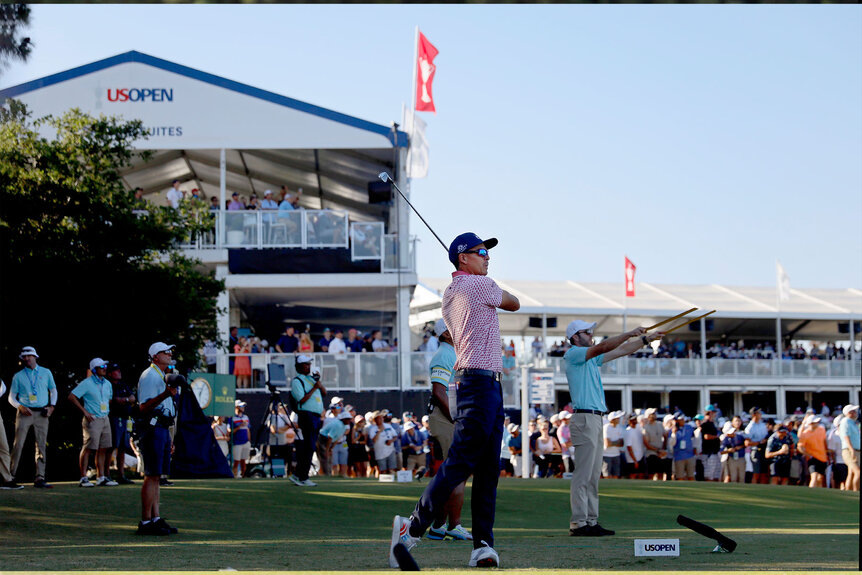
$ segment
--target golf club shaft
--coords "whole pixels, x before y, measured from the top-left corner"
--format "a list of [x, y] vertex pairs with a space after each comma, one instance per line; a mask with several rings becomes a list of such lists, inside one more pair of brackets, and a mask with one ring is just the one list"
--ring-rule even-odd
[[426, 226], [431, 232], [441, 245], [448, 254], [448, 248], [427, 222], [406, 197], [401, 191], [399, 187], [391, 177], [389, 177], [389, 180], [401, 196], [407, 203], [414, 212]]

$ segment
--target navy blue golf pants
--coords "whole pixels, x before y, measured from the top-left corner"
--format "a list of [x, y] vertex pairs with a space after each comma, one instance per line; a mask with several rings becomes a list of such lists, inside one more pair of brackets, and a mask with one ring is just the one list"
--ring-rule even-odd
[[299, 427], [303, 435], [303, 439], [297, 441], [297, 465], [295, 473], [297, 478], [303, 481], [308, 479], [314, 451], [315, 450], [321, 425], [320, 414], [313, 413], [308, 411], [301, 410], [297, 411]]
[[454, 377], [450, 384], [457, 387], [457, 409], [453, 441], [446, 459], [422, 495], [411, 517], [411, 536], [420, 536], [425, 533], [435, 517], [440, 515], [452, 491], [472, 474], [473, 478], [471, 495], [472, 529], [475, 549], [485, 544], [494, 547], [493, 528], [495, 516], [496, 494], [499, 475], [499, 457], [504, 416], [501, 384], [492, 377], [472, 375]]

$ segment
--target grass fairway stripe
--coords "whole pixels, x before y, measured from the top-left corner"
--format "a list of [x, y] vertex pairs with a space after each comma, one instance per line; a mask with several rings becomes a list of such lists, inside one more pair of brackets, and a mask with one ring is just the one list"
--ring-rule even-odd
[[[299, 488], [284, 480], [178, 480], [175, 486], [162, 489], [162, 514], [181, 531], [177, 536], [144, 539], [133, 534], [140, 510], [140, 485], [80, 490], [76, 483], [61, 483], [49, 492], [30, 489], [0, 492], [0, 569], [3, 575], [21, 570], [54, 571], [142, 572], [179, 571], [186, 573], [232, 571], [274, 572], [393, 573], [386, 566], [392, 515], [408, 515], [426, 484], [383, 484], [375, 481], [322, 478], [316, 488]], [[513, 573], [684, 572], [806, 573], [858, 569], [859, 494], [794, 487], [692, 483], [660, 483], [622, 480], [601, 482], [600, 522], [618, 534], [607, 538], [569, 538], [569, 485], [568, 481], [502, 479], [499, 486], [495, 536], [503, 570]], [[423, 540], [412, 554], [423, 570], [465, 571], [472, 547], [469, 542]], [[675, 523], [678, 513], [705, 522], [739, 542], [735, 553], [713, 554], [713, 542]], [[681, 557], [657, 558], [633, 557], [634, 538], [680, 538]], [[463, 521], [470, 528], [469, 485]]]

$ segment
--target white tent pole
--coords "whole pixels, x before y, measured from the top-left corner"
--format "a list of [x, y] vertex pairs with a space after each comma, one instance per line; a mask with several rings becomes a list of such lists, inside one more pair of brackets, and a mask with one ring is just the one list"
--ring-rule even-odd
[[706, 327], [705, 318], [700, 318], [700, 330], [701, 352], [701, 365], [702, 375], [706, 376], [706, 356], [707, 350]]
[[849, 323], [850, 349], [849, 352], [848, 359], [852, 361], [854, 359], [855, 345], [855, 330], [854, 319], [850, 316]]
[[530, 454], [530, 445], [528, 429], [529, 419], [529, 388], [528, 369], [526, 365], [521, 366], [521, 414], [522, 464], [521, 477], [526, 479], [530, 477], [532, 458]]

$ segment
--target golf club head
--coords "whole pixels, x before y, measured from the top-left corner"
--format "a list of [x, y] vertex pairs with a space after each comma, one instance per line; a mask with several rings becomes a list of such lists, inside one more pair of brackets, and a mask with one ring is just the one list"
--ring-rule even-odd
[[378, 176], [381, 181], [386, 182], [392, 179], [390, 176], [387, 172], [383, 171], [385, 172], [381, 172]]
[[401, 543], [397, 543], [393, 549], [393, 553], [397, 561], [399, 566], [402, 571], [420, 571], [419, 567], [407, 548]]

